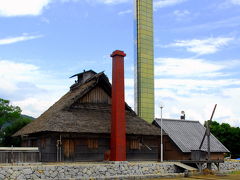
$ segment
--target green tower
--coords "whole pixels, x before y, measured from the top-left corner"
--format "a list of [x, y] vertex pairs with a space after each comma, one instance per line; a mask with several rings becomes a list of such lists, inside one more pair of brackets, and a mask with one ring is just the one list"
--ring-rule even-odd
[[145, 120], [150, 123], [153, 121], [154, 117], [154, 59], [153, 36], [153, 0], [135, 0], [135, 59], [135, 81], [134, 85], [135, 91], [135, 110], [139, 116]]

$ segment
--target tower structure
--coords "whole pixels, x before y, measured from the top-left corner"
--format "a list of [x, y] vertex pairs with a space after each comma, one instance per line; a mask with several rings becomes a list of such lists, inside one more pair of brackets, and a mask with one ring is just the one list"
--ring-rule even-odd
[[134, 84], [135, 92], [135, 110], [139, 116], [145, 120], [150, 123], [153, 121], [154, 117], [154, 58], [153, 35], [153, 0], [135, 0], [135, 59], [135, 80]]

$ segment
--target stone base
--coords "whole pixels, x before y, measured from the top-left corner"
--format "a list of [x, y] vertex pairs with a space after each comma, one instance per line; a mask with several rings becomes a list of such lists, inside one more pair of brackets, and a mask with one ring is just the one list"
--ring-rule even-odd
[[183, 174], [176, 173], [177, 169], [173, 163], [168, 163], [146, 162], [128, 162], [124, 162], [90, 163], [70, 163], [48, 164], [38, 164], [14, 165], [10, 165], [0, 166], [0, 179], [17, 179], [21, 180], [28, 179], [130, 179], [154, 178], [163, 177], [174, 176], [178, 175], [183, 176]]

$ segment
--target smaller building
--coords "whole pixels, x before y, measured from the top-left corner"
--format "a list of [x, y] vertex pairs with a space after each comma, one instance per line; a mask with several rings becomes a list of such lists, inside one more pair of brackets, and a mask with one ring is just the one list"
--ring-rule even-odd
[[[206, 129], [199, 121], [180, 120], [170, 119], [162, 119], [162, 126], [163, 130], [166, 134], [163, 139], [164, 149], [164, 160], [174, 160], [187, 161], [196, 160], [196, 154], [200, 154], [198, 159], [201, 160], [206, 160], [206, 158], [204, 159], [204, 153], [206, 157], [207, 147], [207, 138], [204, 139], [203, 146], [199, 152], [199, 147], [205, 133]], [[210, 149], [211, 153], [210, 160], [224, 160], [224, 153], [230, 152], [215, 136], [211, 134], [210, 139]], [[155, 119], [154, 123], [157, 127], [161, 128], [161, 119]]]

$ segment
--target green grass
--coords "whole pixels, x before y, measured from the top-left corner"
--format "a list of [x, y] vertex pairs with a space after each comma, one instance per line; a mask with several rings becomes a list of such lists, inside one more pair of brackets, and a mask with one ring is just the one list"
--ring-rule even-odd
[[162, 178], [148, 179], [143, 179], [146, 180], [240, 180], [240, 174], [227, 174], [229, 175], [224, 175], [220, 176], [216, 175], [201, 175], [197, 176], [183, 177], [166, 178]]
[[240, 169], [239, 171], [235, 171], [228, 173], [231, 174], [235, 174], [239, 175], [240, 173]]

